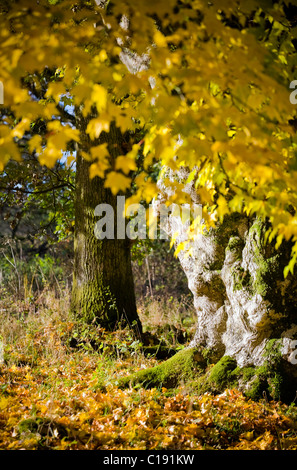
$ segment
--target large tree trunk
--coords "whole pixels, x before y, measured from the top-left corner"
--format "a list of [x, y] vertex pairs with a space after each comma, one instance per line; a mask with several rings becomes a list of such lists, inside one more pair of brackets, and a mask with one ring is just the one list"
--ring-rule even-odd
[[[96, 321], [103, 327], [110, 330], [118, 326], [118, 322], [131, 325], [141, 333], [141, 325], [137, 314], [130, 253], [130, 242], [129, 238], [117, 239], [116, 198], [109, 189], [104, 188], [104, 181], [97, 176], [91, 180], [89, 176], [89, 163], [78, 154], [77, 159], [76, 178], [75, 213], [74, 269], [72, 299], [72, 310], [79, 316], [88, 321]], [[98, 239], [93, 232], [98, 218], [94, 215], [95, 207], [102, 203], [108, 204], [114, 209], [115, 217], [115, 239]], [[110, 133], [106, 138], [111, 144], [111, 148], [116, 150], [119, 146], [120, 132], [113, 126]]]
[[194, 256], [190, 258], [180, 254], [180, 261], [188, 278], [189, 286], [193, 294], [197, 317], [197, 330], [191, 345], [196, 346], [200, 345], [209, 349], [213, 358], [218, 359], [224, 355], [234, 358], [239, 366], [261, 366], [267, 359], [270, 347], [274, 341], [273, 355], [277, 352], [287, 361], [292, 363], [293, 353], [296, 349], [297, 328], [296, 313], [297, 279], [290, 274], [284, 279], [283, 271], [290, 258], [291, 245], [285, 242], [277, 251], [272, 244], [264, 244], [265, 223], [258, 219], [251, 220], [244, 216], [234, 215], [226, 219], [221, 226], [207, 234], [199, 236], [195, 242]]
[[[174, 358], [155, 368], [144, 372], [126, 380], [122, 385], [138, 380], [148, 386], [155, 386], [161, 381], [164, 386], [177, 383], [181, 374], [184, 381], [187, 375], [194, 381], [199, 393], [207, 390], [220, 391], [229, 386], [239, 388], [253, 398], [262, 398], [263, 393], [272, 398], [290, 401], [295, 399], [297, 384], [297, 278], [290, 273], [285, 280], [283, 271], [290, 259], [291, 243], [285, 242], [277, 251], [273, 244], [264, 244], [265, 223], [257, 218], [251, 219], [239, 213], [225, 218], [222, 224], [206, 233], [198, 234], [192, 244], [192, 255], [188, 257], [188, 252], [181, 250], [178, 256], [188, 280], [189, 287], [193, 294], [195, 307], [197, 314], [197, 327], [195, 335], [188, 347]], [[171, 215], [166, 228], [167, 234], [177, 236], [176, 244], [187, 240], [187, 225], [183, 223], [179, 216]], [[156, 206], [167, 198], [166, 185], [160, 181], [160, 191], [163, 195]], [[195, 203], [196, 192], [189, 185], [186, 190], [191, 194]], [[215, 367], [208, 369], [208, 365], [216, 363]]]
[[[226, 354], [234, 358], [240, 366], [261, 365], [266, 360], [267, 346], [273, 340], [277, 340], [278, 349], [283, 358], [292, 363], [294, 350], [297, 358], [297, 319], [296, 315], [297, 297], [297, 278], [290, 273], [284, 279], [284, 269], [290, 259], [292, 244], [284, 241], [277, 251], [274, 244], [264, 243], [264, 236], [268, 225], [259, 219], [237, 214], [229, 216], [216, 228], [202, 234], [197, 233], [195, 238], [185, 251], [181, 250], [178, 256], [188, 280], [189, 287], [193, 294], [197, 317], [197, 330], [191, 346], [201, 346], [210, 349], [214, 358], [218, 359]], [[187, 224], [183, 223], [180, 217], [173, 214], [169, 218], [169, 222], [166, 229], [169, 235], [177, 235], [176, 244], [188, 239]], [[185, 189], [190, 195], [194, 203], [199, 202], [192, 182]], [[166, 193], [166, 186], [161, 180], [159, 184], [163, 200], [167, 198]], [[192, 247], [192, 255], [188, 256], [186, 251]], [[186, 178], [181, 172], [180, 178]]]

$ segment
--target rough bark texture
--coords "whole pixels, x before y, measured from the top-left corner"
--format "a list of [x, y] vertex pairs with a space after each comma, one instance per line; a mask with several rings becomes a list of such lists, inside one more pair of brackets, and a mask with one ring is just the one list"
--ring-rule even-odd
[[[195, 336], [188, 347], [201, 351], [208, 361], [218, 363], [220, 368], [228, 363], [227, 376], [236, 378], [231, 369], [236, 371], [237, 380], [241, 373], [243, 378], [235, 383], [248, 391], [253, 387], [259, 396], [261, 390], [274, 390], [269, 394], [275, 398], [284, 397], [289, 400], [295, 398], [297, 383], [297, 319], [296, 315], [297, 295], [297, 278], [290, 274], [284, 279], [283, 271], [290, 258], [291, 245], [286, 241], [277, 251], [273, 245], [264, 243], [265, 224], [257, 218], [251, 219], [242, 215], [235, 214], [226, 218], [224, 222], [215, 229], [197, 236], [192, 244], [193, 256], [187, 256], [185, 251], [180, 251], [178, 256], [188, 280], [189, 287], [193, 294], [195, 307], [197, 314], [197, 328]], [[187, 228], [179, 217], [171, 216], [166, 231], [171, 235], [178, 233], [176, 244], [187, 239]], [[191, 194], [196, 202], [193, 190], [189, 187], [187, 191]], [[166, 187], [160, 186], [166, 200]], [[208, 382], [204, 376], [204, 387]]]
[[[113, 329], [119, 321], [133, 325], [141, 331], [141, 326], [137, 314], [134, 290], [134, 286], [131, 263], [129, 239], [108, 239], [100, 240], [96, 238], [94, 232], [95, 224], [99, 219], [94, 214], [95, 207], [99, 204], [104, 203], [109, 204], [113, 207], [116, 215], [116, 197], [108, 189], [104, 188], [104, 181], [97, 177], [90, 180], [89, 175], [89, 163], [78, 154], [76, 173], [75, 223], [74, 260], [74, 271], [72, 297], [72, 310], [87, 321], [96, 321], [102, 326], [108, 329]], [[121, 134], [113, 125], [110, 134], [105, 136], [110, 145], [114, 156], [119, 153]], [[117, 228], [115, 215], [115, 235]], [[86, 149], [87, 143], [82, 143]]]
[[[211, 350], [214, 358], [218, 359], [224, 355], [233, 357], [241, 367], [250, 365], [261, 366], [265, 360], [268, 345], [274, 340], [279, 352], [285, 360], [290, 360], [296, 347], [293, 342], [297, 337], [296, 307], [297, 279], [290, 274], [285, 280], [282, 272], [290, 258], [290, 243], [285, 243], [276, 251], [273, 245], [264, 245], [264, 223], [257, 219], [252, 221], [243, 216], [235, 215], [226, 219], [221, 226], [206, 235], [199, 235], [194, 243], [193, 257], [186, 257], [184, 252], [180, 252], [179, 257], [194, 297], [194, 302], [197, 314], [197, 330], [191, 346], [202, 346]], [[171, 221], [173, 233], [178, 229], [182, 235], [183, 229], [180, 221]]]

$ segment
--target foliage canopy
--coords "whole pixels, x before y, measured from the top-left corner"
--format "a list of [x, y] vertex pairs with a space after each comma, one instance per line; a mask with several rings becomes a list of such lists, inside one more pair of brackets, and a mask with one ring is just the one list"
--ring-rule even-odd
[[[297, 169], [296, 110], [289, 100], [290, 92], [289, 86], [296, 72], [296, 8], [288, 2], [218, 0], [208, 1], [167, 0], [104, 2], [61, 1], [57, 2], [19, 0], [12, 2], [1, 2], [0, 61], [0, 78], [4, 86], [4, 104], [1, 108], [0, 137], [0, 165], [2, 172], [10, 159], [19, 160], [26, 150], [37, 155], [41, 165], [52, 167], [68, 151], [70, 164], [79, 151], [90, 162], [90, 177], [101, 177], [113, 192], [125, 191], [134, 185], [133, 202], [150, 201], [158, 191], [151, 173], [152, 165], [157, 164], [175, 171], [187, 167], [189, 177], [180, 184], [175, 183], [174, 202], [183, 203], [188, 201], [183, 185], [192, 181], [201, 200], [205, 224], [210, 227], [230, 212], [242, 211], [269, 219], [272, 224], [266, 238], [279, 244], [285, 239], [294, 241], [291, 261], [285, 273], [292, 272], [297, 258]], [[117, 158], [113, 158], [104, 136], [110, 129], [113, 122], [126, 136], [139, 135], [139, 141], [130, 139]], [[143, 167], [131, 180], [140, 154], [143, 158]]]

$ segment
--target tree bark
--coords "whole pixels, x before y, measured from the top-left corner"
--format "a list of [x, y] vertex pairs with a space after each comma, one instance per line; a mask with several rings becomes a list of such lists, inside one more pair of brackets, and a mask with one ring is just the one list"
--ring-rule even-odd
[[[109, 330], [116, 328], [119, 322], [124, 325], [128, 324], [141, 333], [141, 324], [139, 320], [136, 307], [130, 250], [130, 242], [129, 238], [117, 239], [116, 235], [117, 231], [116, 204], [117, 200], [110, 190], [104, 187], [104, 180], [96, 176], [93, 180], [89, 178], [89, 163], [78, 153], [77, 157], [76, 178], [75, 212], [74, 261], [74, 270], [72, 296], [72, 310], [75, 314], [88, 322], [95, 321], [103, 327]], [[94, 215], [95, 206], [102, 203], [108, 204], [114, 209], [115, 219], [115, 238], [99, 240], [94, 233], [95, 225], [99, 218]], [[110, 146], [111, 159], [119, 153], [121, 133], [113, 124], [109, 133], [103, 136]], [[86, 142], [81, 141], [81, 148], [87, 149], [90, 144], [87, 134], [83, 134]]]
[[[286, 361], [291, 362], [292, 354], [296, 349], [295, 344], [297, 330], [295, 313], [296, 309], [297, 279], [290, 274], [285, 280], [283, 273], [284, 268], [289, 263], [292, 245], [285, 241], [277, 251], [272, 244], [264, 244], [265, 223], [257, 218], [252, 219], [236, 214], [225, 219], [221, 226], [196, 241], [195, 254], [191, 262], [183, 258], [182, 263], [192, 289], [197, 316], [197, 330], [191, 345], [202, 345], [211, 350], [216, 360], [225, 355], [235, 358], [239, 366], [261, 366], [271, 354], [277, 354]], [[270, 348], [274, 342], [274, 348]]]
[[[227, 217], [214, 229], [200, 234], [186, 247], [192, 249], [192, 253], [189, 257], [186, 249], [179, 251], [178, 257], [188, 280], [189, 287], [193, 294], [194, 304], [197, 315], [197, 327], [194, 337], [188, 346], [189, 349], [197, 350], [212, 363], [218, 363], [218, 368], [223, 367], [226, 378], [230, 371], [224, 369], [226, 365], [235, 369], [237, 365], [242, 370], [248, 370], [251, 375], [250, 380], [246, 380], [247, 376], [242, 376], [235, 386], [241, 388], [251, 395], [260, 397], [265, 390], [274, 399], [294, 400], [297, 384], [297, 327], [296, 314], [297, 278], [291, 273], [284, 279], [284, 269], [290, 260], [292, 243], [286, 241], [276, 250], [274, 243], [263, 243], [268, 222], [255, 217], [251, 218], [241, 214], [234, 214]], [[171, 215], [166, 230], [169, 236], [175, 235], [177, 244], [188, 239], [187, 227], [178, 216]], [[166, 186], [161, 180], [158, 185], [164, 201], [167, 197]], [[187, 192], [191, 195], [193, 202], [197, 203], [195, 189], [188, 185]]]

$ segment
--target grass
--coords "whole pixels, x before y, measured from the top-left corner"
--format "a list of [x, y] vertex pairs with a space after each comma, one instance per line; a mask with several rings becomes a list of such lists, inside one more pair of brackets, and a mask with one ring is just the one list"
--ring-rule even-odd
[[[297, 412], [294, 404], [288, 406], [278, 402], [269, 402], [264, 399], [257, 402], [250, 400], [235, 390], [227, 390], [221, 395], [204, 394], [197, 396], [184, 385], [173, 390], [157, 387], [150, 389], [142, 387], [132, 387], [122, 390], [115, 386], [115, 380], [160, 364], [156, 356], [146, 354], [144, 346], [127, 328], [108, 333], [92, 323], [88, 326], [73, 320], [69, 314], [69, 296], [67, 290], [60, 296], [46, 289], [33, 301], [29, 302], [3, 297], [0, 304], [1, 314], [0, 332], [4, 348], [4, 361], [0, 366], [0, 449], [190, 449], [194, 450], [211, 449], [297, 449]], [[184, 345], [178, 342], [178, 327], [190, 334], [193, 325], [187, 317], [188, 329], [178, 316], [178, 307], [167, 306], [148, 302], [139, 308], [148, 309], [150, 318], [144, 309], [140, 312], [145, 329], [151, 333], [158, 331], [164, 343], [170, 344], [174, 334], [177, 347], [181, 349]]]

